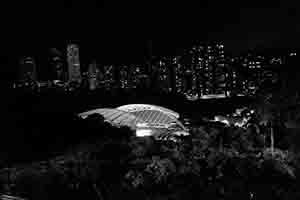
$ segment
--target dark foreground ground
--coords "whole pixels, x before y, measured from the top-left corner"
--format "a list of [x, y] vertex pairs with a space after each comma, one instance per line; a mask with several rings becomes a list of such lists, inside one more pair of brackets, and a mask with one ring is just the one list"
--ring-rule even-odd
[[[96, 93], [80, 92], [69, 94], [53, 91], [36, 94], [21, 92], [12, 92], [3, 98], [1, 122], [2, 126], [2, 139], [0, 140], [1, 168], [13, 166], [19, 163], [30, 163], [34, 161], [48, 160], [61, 155], [68, 149], [86, 141], [92, 142], [94, 138], [101, 138], [98, 133], [106, 131], [91, 127], [93, 123], [83, 126], [76, 113], [99, 107], [114, 107], [131, 103], [143, 103], [154, 104], [167, 107], [195, 120], [204, 116], [220, 113], [232, 112], [237, 107], [249, 104], [249, 99], [231, 99], [214, 101], [188, 102], [179, 96], [139, 93], [139, 95], [116, 94], [100, 91]], [[211, 199], [218, 199], [215, 195], [221, 192], [223, 185], [235, 185], [226, 189], [237, 198], [230, 199], [248, 199], [249, 191], [243, 191], [249, 187], [260, 195], [259, 199], [274, 199], [272, 193], [283, 179], [274, 177], [272, 173], [267, 171], [259, 171], [265, 177], [261, 179], [256, 176], [252, 185], [247, 185], [249, 181], [241, 181], [240, 177], [231, 179], [225, 177], [224, 183], [203, 183], [200, 178], [188, 174], [183, 179], [189, 180], [185, 184], [193, 182], [194, 186], [182, 191], [184, 181], [173, 187], [179, 187], [181, 199], [185, 197], [192, 197], [192, 191], [201, 196], [205, 195]], [[40, 179], [24, 178], [24, 185], [30, 185], [26, 181], [37, 181], [34, 187], [24, 187], [24, 194], [32, 194], [33, 200], [46, 194], [53, 194], [47, 199], [57, 199], [57, 193], [66, 194], [65, 198], [79, 198], [97, 199], [97, 190], [93, 189], [94, 185], [89, 182], [81, 184], [80, 189], [76, 189], [77, 193], [71, 192], [76, 190], [65, 188], [66, 184], [58, 181], [61, 177], [51, 176], [51, 182], [57, 185], [44, 187], [50, 190], [45, 192], [44, 189], [38, 189]], [[115, 147], [123, 153], [127, 153], [119, 148], [122, 142], [116, 144], [110, 143], [108, 150], [95, 154], [102, 160], [114, 160], [115, 163], [104, 165], [103, 171], [107, 170], [107, 183], [115, 174], [124, 172], [115, 166], [119, 166], [119, 153], [113, 154]], [[216, 169], [223, 164], [218, 161], [219, 154], [218, 139], [214, 138], [215, 130], [207, 130], [198, 132], [204, 135], [206, 131], [208, 139], [214, 147], [210, 154], [205, 158], [205, 162], [211, 160]], [[189, 165], [190, 158], [187, 153], [183, 158], [177, 155], [178, 151], [171, 152], [166, 158], [175, 157], [179, 164], [186, 165], [182, 173], [191, 172], [197, 174], [198, 167]], [[146, 162], [150, 161], [138, 146], [134, 148], [129, 145], [131, 149], [136, 149], [135, 155], [138, 159], [134, 158], [135, 166], [143, 169], [143, 164], [139, 164], [141, 158]], [[248, 177], [248, 161], [241, 156], [241, 169], [246, 170], [246, 177]], [[192, 147], [205, 146], [205, 143], [200, 145], [194, 141], [186, 141], [188, 148]], [[140, 191], [135, 191], [129, 198], [144, 199]], [[210, 181], [210, 173], [215, 173], [211, 170], [198, 172]], [[107, 135], [120, 132], [116, 129], [106, 128]], [[163, 163], [167, 164], [165, 159], [151, 160], [159, 166]], [[138, 185], [139, 178], [135, 176], [133, 183]], [[293, 183], [293, 191], [285, 194], [292, 194], [297, 186]], [[298, 199], [285, 196], [278, 199]], [[232, 176], [232, 166], [227, 166]], [[154, 170], [154, 175], [160, 177], [162, 176]], [[201, 187], [206, 189], [201, 192], [196, 190]], [[165, 145], [160, 145], [162, 151], [165, 151]], [[103, 195], [110, 195], [115, 192], [107, 192]], [[144, 148], [149, 142], [141, 143]], [[163, 152], [159, 152], [159, 156], [163, 157]], [[151, 150], [152, 155], [158, 150]], [[111, 186], [111, 188], [119, 188], [119, 186]], [[129, 146], [126, 140], [124, 146]], [[297, 133], [293, 129], [293, 136]], [[209, 184], [204, 188], [202, 184]], [[157, 185], [157, 190], [162, 186]], [[109, 136], [105, 140], [111, 140]], [[262, 186], [256, 186], [258, 182]], [[277, 186], [271, 185], [276, 182]], [[184, 149], [179, 151], [183, 153]], [[118, 177], [115, 182], [118, 183]], [[117, 199], [112, 197], [109, 199]], [[162, 172], [169, 173], [163, 170]]]

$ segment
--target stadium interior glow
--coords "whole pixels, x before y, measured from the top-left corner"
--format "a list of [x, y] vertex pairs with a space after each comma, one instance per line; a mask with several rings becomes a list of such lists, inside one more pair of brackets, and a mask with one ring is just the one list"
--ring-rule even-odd
[[151, 136], [153, 133], [151, 129], [137, 129], [136, 132], [136, 136], [139, 137]]

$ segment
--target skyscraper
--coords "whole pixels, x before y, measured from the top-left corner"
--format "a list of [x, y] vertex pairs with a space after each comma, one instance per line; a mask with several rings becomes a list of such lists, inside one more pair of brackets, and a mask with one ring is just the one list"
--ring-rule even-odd
[[117, 84], [115, 80], [117, 80], [119, 77], [119, 73], [117, 73], [118, 71], [116, 67], [117, 66], [111, 65], [104, 65], [103, 70], [104, 82], [104, 86], [106, 89], [110, 89], [116, 84]]
[[138, 87], [140, 84], [140, 78], [142, 73], [141, 70], [142, 72], [141, 68], [143, 68], [139, 65], [133, 65], [132, 68], [131, 75], [131, 79], [132, 87], [134, 88], [138, 88]]
[[158, 75], [158, 84], [160, 89], [165, 92], [168, 92], [172, 90], [172, 75], [170, 69], [167, 64], [166, 62], [166, 58], [163, 57], [163, 58], [159, 60], [157, 64], [158, 68], [157, 67]]
[[203, 95], [204, 93], [205, 87], [204, 89], [205, 84], [204, 73], [204, 67], [205, 59], [204, 61], [205, 47], [202, 45], [195, 45], [192, 49], [193, 53], [192, 58], [193, 78], [194, 84], [194, 88], [195, 92], [199, 95]]
[[27, 56], [29, 57], [23, 57], [20, 61], [20, 68], [18, 78], [21, 81], [26, 81], [24, 82], [32, 81], [36, 81], [37, 79], [36, 65], [35, 61], [33, 57]]
[[248, 60], [247, 67], [249, 71], [249, 74], [251, 74], [251, 76], [248, 76], [248, 80], [247, 91], [249, 94], [255, 94], [255, 92], [258, 88], [262, 79], [263, 71], [262, 67], [263, 67], [264, 62], [263, 62], [264, 60], [262, 56], [260, 56], [248, 54]]
[[224, 83], [226, 82], [225, 75], [226, 75], [225, 64], [224, 45], [220, 43], [212, 43], [208, 44], [202, 44], [194, 45], [192, 48], [185, 51], [181, 64], [181, 70], [178, 71], [178, 74], [181, 74], [183, 81], [183, 91], [186, 93], [194, 93], [199, 95], [212, 94], [216, 94], [225, 93], [226, 84]]
[[98, 71], [96, 61], [93, 61], [93, 62], [89, 64], [88, 70], [88, 74], [89, 88], [91, 90], [95, 90], [97, 88], [98, 84], [97, 75], [98, 75]]
[[81, 75], [80, 66], [79, 53], [79, 49], [78, 45], [74, 44], [69, 44], [67, 48], [67, 53], [68, 69], [68, 73], [69, 77], [68, 78], [69, 82], [74, 82], [81, 83]]
[[119, 69], [120, 75], [119, 79], [120, 81], [120, 87], [124, 89], [129, 87], [129, 80], [130, 76], [129, 75], [129, 67], [125, 65], [119, 66], [120, 70]]
[[225, 74], [224, 70], [225, 66], [224, 61], [224, 45], [219, 43], [215, 43], [207, 45], [207, 51], [205, 57], [206, 60], [205, 65], [205, 70], [207, 74], [206, 79], [207, 77], [207, 82], [206, 93], [215, 93], [213, 94], [220, 93], [224, 93], [224, 79]]
[[50, 50], [51, 55], [50, 57], [51, 79], [54, 80], [66, 81], [67, 76], [65, 66], [63, 60], [63, 55], [58, 49], [54, 48], [53, 48], [51, 49]]

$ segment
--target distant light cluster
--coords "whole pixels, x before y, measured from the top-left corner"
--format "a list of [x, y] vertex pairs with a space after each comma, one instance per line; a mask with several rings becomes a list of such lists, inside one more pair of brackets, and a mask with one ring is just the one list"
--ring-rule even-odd
[[[289, 57], [297, 57], [296, 51], [289, 52], [286, 56], [265, 56], [249, 53], [243, 56], [229, 56], [225, 54], [225, 46], [219, 42], [195, 45], [187, 49], [181, 55], [155, 57], [148, 60], [143, 64], [111, 65], [107, 64], [103, 65], [94, 60], [86, 67], [82, 67], [80, 61], [79, 46], [74, 44], [69, 44], [66, 49], [66, 58], [64, 58], [62, 53], [57, 50], [55, 54], [51, 56], [49, 64], [52, 71], [46, 74], [47, 76], [46, 81], [41, 81], [38, 72], [36, 63], [34, 57], [25, 57], [21, 59], [18, 81], [13, 84], [14, 88], [23, 87], [41, 88], [42, 87], [58, 87], [67, 90], [73, 90], [79, 87], [84, 87], [90, 90], [95, 90], [101, 88], [110, 90], [116, 88], [128, 90], [139, 88], [154, 89], [166, 92], [174, 92], [184, 94], [190, 99], [195, 99], [211, 95], [221, 96], [242, 95], [254, 95], [263, 81], [267, 79], [272, 79], [275, 75], [272, 67], [277, 67], [285, 64]], [[247, 76], [243, 75], [240, 71], [249, 71]]]

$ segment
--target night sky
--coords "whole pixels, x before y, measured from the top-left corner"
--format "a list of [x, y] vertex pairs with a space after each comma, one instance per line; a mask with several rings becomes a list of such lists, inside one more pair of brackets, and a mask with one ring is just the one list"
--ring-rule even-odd
[[90, 1], [56, 1], [36, 2], [27, 1], [27, 3], [13, 2], [0, 8], [10, 12], [1, 14], [2, 32], [0, 52], [3, 57], [8, 56], [13, 57], [17, 55], [30, 54], [38, 55], [47, 54], [47, 49], [54, 46], [62, 49], [67, 41], [79, 41], [81, 47], [81, 53], [88, 58], [96, 57], [105, 62], [141, 60], [145, 54], [146, 40], [153, 39], [153, 53], [159, 55], [173, 53], [175, 49], [187, 47], [196, 41], [219, 40], [224, 41], [226, 49], [229, 53], [238, 54], [252, 48], [285, 47], [299, 47], [300, 24], [299, 19], [299, 7], [295, 1], [286, 0], [267, 2], [255, 0], [244, 3], [225, 1], [173, 1], [169, 0], [163, 1], [126, 1], [122, 0]]

